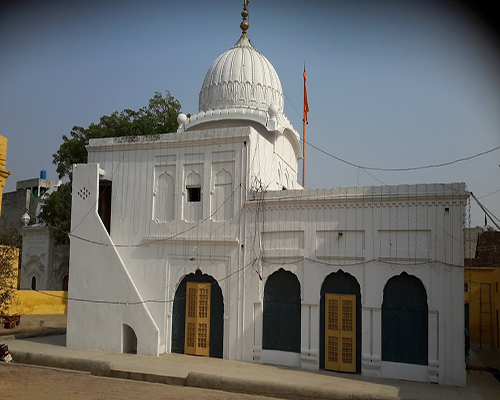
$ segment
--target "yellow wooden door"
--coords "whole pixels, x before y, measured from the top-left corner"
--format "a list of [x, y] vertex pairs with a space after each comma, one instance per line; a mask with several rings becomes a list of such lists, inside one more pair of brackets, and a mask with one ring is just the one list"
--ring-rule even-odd
[[356, 295], [345, 295], [325, 294], [325, 369], [346, 372], [356, 372], [356, 333], [355, 329], [356, 313]]
[[209, 356], [210, 319], [210, 303], [211, 283], [202, 283], [188, 282], [186, 289], [186, 311], [185, 334], [185, 354], [205, 356]]
[[325, 365], [325, 369], [330, 370], [340, 370], [339, 357], [339, 303], [340, 299], [338, 295], [325, 294]]

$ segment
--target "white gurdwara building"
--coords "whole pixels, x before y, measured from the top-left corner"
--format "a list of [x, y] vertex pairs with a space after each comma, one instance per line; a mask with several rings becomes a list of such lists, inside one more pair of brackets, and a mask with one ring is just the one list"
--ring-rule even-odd
[[298, 134], [284, 114], [284, 98], [279, 77], [270, 62], [253, 47], [246, 33], [247, 25], [244, 20], [242, 36], [234, 46], [217, 58], [208, 70], [199, 95], [199, 113], [188, 118], [181, 113], [178, 132], [153, 136], [90, 140], [87, 164], [74, 165], [67, 343], [70, 347], [152, 355], [173, 352], [316, 370], [321, 369], [465, 386], [462, 232], [468, 195], [464, 183], [343, 188], [304, 190], [297, 182], [297, 166], [302, 153]]

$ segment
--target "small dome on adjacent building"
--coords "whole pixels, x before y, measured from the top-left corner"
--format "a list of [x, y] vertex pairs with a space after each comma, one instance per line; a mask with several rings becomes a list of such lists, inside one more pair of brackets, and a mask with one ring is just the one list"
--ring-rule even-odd
[[283, 114], [284, 104], [284, 96], [279, 78], [271, 63], [253, 47], [247, 36], [244, 32], [237, 43], [215, 60], [209, 69], [204, 80], [199, 97], [199, 111], [207, 112], [209, 110], [245, 107], [255, 108], [267, 112], [270, 105], [274, 103], [278, 108], [279, 112]]

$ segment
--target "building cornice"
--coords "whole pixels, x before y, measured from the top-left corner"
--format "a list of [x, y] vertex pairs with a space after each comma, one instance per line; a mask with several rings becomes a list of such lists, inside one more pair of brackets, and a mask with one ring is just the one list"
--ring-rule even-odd
[[142, 241], [146, 244], [173, 244], [180, 245], [178, 244], [197, 245], [211, 245], [215, 246], [220, 245], [231, 245], [236, 246], [239, 244], [239, 240], [235, 237], [219, 237], [216, 239], [209, 237], [195, 237], [197, 238], [183, 236], [173, 237], [150, 236], [146, 236]]
[[269, 191], [265, 193], [250, 192], [249, 200], [245, 202], [245, 207], [251, 209], [259, 207], [278, 208], [308, 206], [363, 206], [375, 204], [383, 205], [392, 204], [396, 206], [400, 204], [412, 204], [466, 201], [469, 197], [469, 192], [466, 191], [464, 183], [447, 184], [407, 185], [376, 187], [341, 188], [306, 190]]
[[92, 139], [86, 147], [89, 152], [120, 151], [174, 148], [202, 146], [224, 144], [239, 143], [249, 139], [250, 135], [250, 127], [231, 128], [230, 130], [226, 128], [187, 132], [156, 135]]

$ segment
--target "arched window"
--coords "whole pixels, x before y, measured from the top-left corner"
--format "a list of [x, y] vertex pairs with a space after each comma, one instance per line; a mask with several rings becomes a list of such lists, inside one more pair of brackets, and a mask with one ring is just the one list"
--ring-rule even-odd
[[184, 217], [186, 221], [192, 222], [196, 222], [202, 219], [202, 198], [201, 183], [201, 179], [200, 175], [193, 171], [188, 176], [186, 180], [186, 193], [185, 210]]
[[232, 196], [232, 175], [224, 169], [216, 175], [214, 185], [214, 193], [212, 199], [212, 212], [214, 215], [214, 221], [229, 221], [233, 215], [233, 206], [234, 202]]
[[290, 352], [300, 353], [301, 325], [301, 310], [300, 283], [296, 275], [281, 268], [267, 279], [264, 291], [263, 324], [263, 330], [262, 349], [273, 350], [278, 350]]
[[31, 288], [32, 290], [36, 290], [36, 278], [37, 277], [33, 276], [31, 282]]
[[174, 209], [175, 199], [174, 184], [174, 180], [172, 176], [166, 172], [164, 172], [158, 177], [156, 185], [155, 200], [155, 209], [154, 218], [159, 221], [170, 221], [174, 219]]
[[428, 308], [426, 291], [421, 281], [416, 277], [403, 272], [401, 275], [393, 277], [385, 284], [382, 308], [382, 361], [388, 361], [422, 365], [428, 365]]

